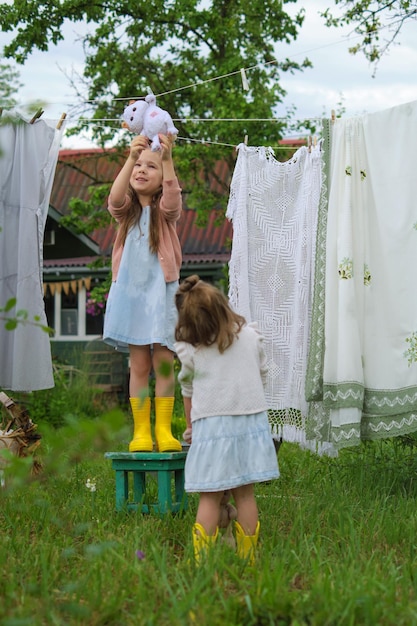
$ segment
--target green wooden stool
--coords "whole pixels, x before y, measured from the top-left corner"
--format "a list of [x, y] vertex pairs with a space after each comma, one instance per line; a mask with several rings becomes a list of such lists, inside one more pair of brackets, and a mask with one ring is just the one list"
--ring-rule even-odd
[[[154, 512], [160, 514], [183, 511], [187, 509], [187, 496], [184, 490], [184, 469], [187, 452], [170, 452], [166, 453], [148, 452], [107, 452], [104, 456], [112, 460], [112, 467], [115, 471], [116, 493], [116, 510], [140, 510], [144, 513]], [[157, 474], [158, 490], [158, 502], [147, 504], [146, 499], [146, 475], [149, 471]], [[133, 476], [133, 501], [129, 501], [129, 471]], [[174, 499], [172, 496], [171, 487], [172, 473], [174, 478]]]

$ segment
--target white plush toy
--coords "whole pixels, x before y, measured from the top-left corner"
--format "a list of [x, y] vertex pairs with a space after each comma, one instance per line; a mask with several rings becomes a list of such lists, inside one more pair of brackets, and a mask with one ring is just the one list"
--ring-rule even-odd
[[174, 125], [173, 121], [169, 113], [156, 105], [156, 98], [154, 94], [148, 94], [145, 99], [132, 102], [125, 109], [123, 115], [123, 126], [127, 128], [132, 132], [148, 137], [152, 141], [151, 148], [154, 151], [161, 149], [158, 133], [166, 134], [177, 135], [178, 130]]

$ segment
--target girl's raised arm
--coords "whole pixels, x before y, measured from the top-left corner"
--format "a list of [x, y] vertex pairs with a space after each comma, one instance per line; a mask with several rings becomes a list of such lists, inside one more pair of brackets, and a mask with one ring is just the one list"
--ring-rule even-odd
[[145, 136], [138, 135], [132, 140], [129, 155], [125, 163], [114, 181], [110, 191], [109, 198], [110, 204], [115, 208], [119, 208], [124, 204], [126, 195], [129, 185], [130, 179], [134, 166], [142, 151], [149, 148], [149, 141]]
[[174, 165], [172, 158], [172, 146], [175, 138], [172, 134], [164, 135], [160, 134], [159, 137], [162, 153], [162, 154], [163, 181], [173, 180], [176, 176]]

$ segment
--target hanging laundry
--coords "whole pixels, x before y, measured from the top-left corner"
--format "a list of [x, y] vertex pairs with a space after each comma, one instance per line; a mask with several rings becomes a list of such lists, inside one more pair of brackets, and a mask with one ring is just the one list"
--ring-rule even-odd
[[417, 233], [415, 151], [417, 136], [417, 101], [379, 112], [345, 120], [339, 118], [334, 122], [331, 141], [330, 178], [327, 225], [319, 220], [318, 232], [326, 225], [326, 254], [317, 256], [316, 277], [324, 276], [325, 284], [317, 292], [313, 307], [314, 324], [311, 342], [310, 366], [307, 378], [307, 397], [311, 401], [308, 437], [312, 440], [330, 442], [336, 449], [357, 444], [362, 440], [380, 439], [417, 431]]
[[241, 143], [238, 149], [238, 156], [232, 180], [226, 216], [233, 222], [233, 242], [229, 270], [230, 289], [229, 296], [232, 306], [250, 322], [256, 321], [265, 339], [265, 346], [268, 362], [268, 378], [266, 390], [271, 425], [274, 433], [290, 441], [305, 442], [305, 420], [308, 410], [308, 404], [305, 398], [305, 380], [312, 307], [316, 230], [322, 180], [322, 152], [318, 146], [308, 149], [302, 146], [288, 162], [281, 163], [276, 160], [271, 149], [248, 147]]
[[[0, 306], [4, 307], [9, 300], [16, 297], [17, 306], [8, 313], [12, 316], [18, 311], [26, 311], [28, 321], [47, 326], [43, 297], [42, 276], [42, 261], [43, 237], [52, 185], [58, 156], [60, 141], [64, 128], [56, 129], [45, 120], [37, 120], [30, 124], [16, 113], [3, 111], [2, 120], [8, 119], [0, 125]], [[16, 391], [30, 391], [54, 387], [49, 335], [38, 325], [20, 322], [14, 330], [6, 330], [4, 321], [0, 320], [0, 388]]]

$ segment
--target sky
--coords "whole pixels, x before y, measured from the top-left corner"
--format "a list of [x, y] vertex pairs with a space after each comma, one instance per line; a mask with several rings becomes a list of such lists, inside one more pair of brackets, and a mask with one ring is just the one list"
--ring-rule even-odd
[[[306, 56], [312, 61], [314, 67], [292, 75], [282, 72], [280, 84], [287, 92], [284, 102], [278, 108], [276, 117], [284, 117], [289, 108], [296, 107], [296, 118], [313, 118], [330, 117], [332, 109], [339, 111], [341, 104], [344, 108], [343, 117], [350, 117], [378, 111], [410, 101], [417, 100], [417, 21], [409, 20], [403, 26], [398, 41], [382, 59], [374, 76], [374, 69], [361, 53], [352, 56], [347, 49], [358, 42], [358, 37], [352, 32], [352, 28], [338, 29], [325, 27], [319, 12], [332, 5], [331, 0], [310, 0], [286, 5], [286, 11], [293, 13], [303, 5], [306, 9], [306, 18], [297, 40], [289, 45], [279, 43], [276, 48], [276, 59], [289, 58], [301, 63]], [[62, 113], [78, 101], [70, 80], [76, 74], [82, 74], [84, 56], [80, 37], [86, 31], [87, 25], [67, 23], [65, 27], [65, 40], [46, 52], [33, 52], [24, 66], [18, 66], [22, 88], [18, 91], [17, 98], [20, 105], [40, 99], [43, 103], [44, 117], [58, 120]], [[94, 145], [87, 136], [68, 137], [64, 136], [61, 147], [72, 148], [86, 147]], [[0, 33], [0, 48], [10, 40], [9, 33]], [[250, 84], [250, 71], [246, 75]], [[173, 90], [180, 86], [172, 85]]]

